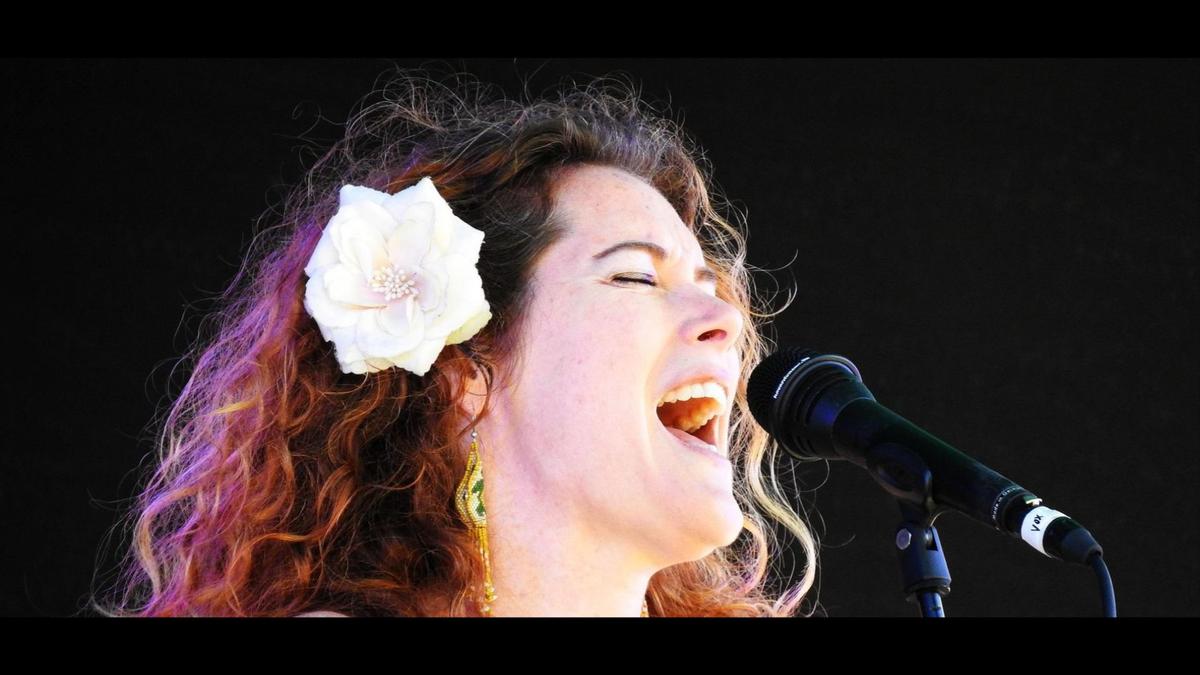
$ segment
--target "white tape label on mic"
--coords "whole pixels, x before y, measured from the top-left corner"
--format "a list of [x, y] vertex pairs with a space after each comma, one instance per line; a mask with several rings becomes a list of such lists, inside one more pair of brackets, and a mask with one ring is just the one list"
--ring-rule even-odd
[[1043, 548], [1043, 540], [1046, 529], [1050, 523], [1060, 517], [1066, 517], [1066, 514], [1057, 511], [1043, 506], [1038, 506], [1028, 512], [1023, 521], [1021, 529], [1021, 535], [1025, 542], [1045, 555], [1049, 556]]

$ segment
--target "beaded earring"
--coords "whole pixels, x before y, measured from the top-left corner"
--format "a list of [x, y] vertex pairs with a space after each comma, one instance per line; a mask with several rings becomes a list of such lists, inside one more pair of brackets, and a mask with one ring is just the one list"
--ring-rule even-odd
[[456, 505], [460, 517], [476, 536], [485, 569], [484, 594], [483, 599], [479, 602], [480, 610], [485, 616], [491, 616], [491, 604], [496, 597], [491, 578], [490, 556], [488, 548], [486, 511], [483, 498], [484, 480], [481, 461], [478, 452], [478, 435], [475, 429], [471, 429], [472, 440], [465, 473], [456, 490]]

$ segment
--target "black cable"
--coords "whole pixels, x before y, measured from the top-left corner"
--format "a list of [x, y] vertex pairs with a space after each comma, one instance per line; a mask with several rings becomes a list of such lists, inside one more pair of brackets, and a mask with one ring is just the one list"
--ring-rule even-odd
[[1089, 560], [1091, 566], [1098, 576], [1103, 606], [1103, 616], [1108, 617], [1117, 617], [1115, 595], [1110, 574], [1100, 554], [1093, 554]]

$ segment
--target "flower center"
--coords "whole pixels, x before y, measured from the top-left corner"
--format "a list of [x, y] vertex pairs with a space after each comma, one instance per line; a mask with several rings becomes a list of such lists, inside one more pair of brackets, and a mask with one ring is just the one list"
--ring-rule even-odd
[[382, 267], [376, 268], [371, 279], [371, 286], [372, 290], [383, 293], [386, 300], [391, 301], [409, 296], [416, 297], [419, 292], [414, 283], [415, 271], [412, 277], [404, 270], [389, 264]]

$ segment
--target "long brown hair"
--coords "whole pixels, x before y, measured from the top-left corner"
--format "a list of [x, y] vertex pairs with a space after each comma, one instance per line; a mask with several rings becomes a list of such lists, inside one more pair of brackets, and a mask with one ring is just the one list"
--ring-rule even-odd
[[[501, 364], [511, 369], [530, 298], [529, 281], [540, 255], [564, 234], [551, 217], [553, 181], [563, 167], [581, 163], [614, 166], [644, 178], [664, 195], [695, 234], [719, 278], [718, 293], [744, 314], [741, 378], [730, 425], [730, 451], [745, 528], [737, 541], [702, 559], [662, 569], [649, 582], [649, 607], [653, 616], [793, 616], [816, 578], [816, 539], [780, 489], [774, 471], [777, 447], [750, 416], [743, 384], [768, 347], [758, 322], [766, 317], [745, 264], [745, 238], [714, 187], [701, 149], [674, 121], [656, 112], [633, 86], [610, 76], [568, 86], [537, 100], [512, 101], [467, 76], [447, 85], [413, 71], [400, 71], [381, 88], [381, 100], [361, 107], [346, 125], [345, 135], [316, 161], [285, 201], [275, 225], [257, 233], [240, 268], [183, 358], [191, 374], [161, 419], [154, 419], [155, 460], [125, 517], [132, 542], [109, 597], [90, 596], [91, 607], [108, 616], [288, 616], [319, 608], [360, 616], [469, 615], [484, 563], [454, 508], [454, 489], [465, 470], [464, 427], [456, 412], [465, 392], [460, 383], [473, 372], [483, 372], [491, 389]], [[306, 262], [338, 204], [338, 188], [347, 182], [393, 193], [429, 176], [460, 218], [486, 233], [478, 267], [493, 318], [472, 340], [446, 347], [424, 378], [396, 368], [365, 375], [344, 374], [303, 304]], [[767, 573], [783, 550], [772, 528], [778, 522], [800, 544], [806, 559], [799, 584], [776, 594], [767, 588]]]

